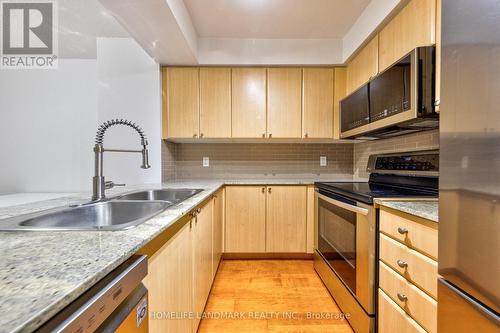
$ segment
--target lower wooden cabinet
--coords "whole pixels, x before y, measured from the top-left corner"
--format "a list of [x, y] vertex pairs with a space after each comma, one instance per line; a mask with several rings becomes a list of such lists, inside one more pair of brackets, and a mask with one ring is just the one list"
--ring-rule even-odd
[[437, 260], [437, 223], [384, 207], [380, 207], [379, 216], [380, 231], [379, 238], [379, 307], [378, 320], [379, 332], [424, 332], [433, 333], [437, 332]]
[[213, 216], [213, 202], [211, 200], [202, 207], [197, 209], [193, 218], [192, 225], [192, 230], [193, 268], [193, 293], [194, 291], [193, 301], [196, 317], [193, 323], [193, 331], [196, 331], [209, 294], [213, 278], [212, 270], [213, 268], [213, 255], [212, 248], [213, 238], [212, 234]]
[[266, 186], [227, 186], [225, 192], [226, 197], [225, 232], [225, 252], [234, 253], [252, 253], [265, 252], [266, 240], [265, 242], [266, 228], [265, 222], [266, 212]]
[[149, 292], [149, 311], [150, 315], [149, 332], [155, 333], [166, 332], [191, 332], [193, 324], [189, 318], [170, 318], [166, 316], [172, 314], [179, 315], [193, 311], [193, 289], [192, 238], [192, 230], [189, 222], [187, 223], [158, 250], [148, 259], [148, 274], [143, 281]]
[[232, 253], [261, 253], [265, 252], [276, 253], [306, 253], [307, 225], [307, 187], [302, 185], [298, 186], [280, 185], [276, 186], [230, 186], [226, 187], [225, 226], [225, 252]]
[[214, 242], [215, 238], [214, 223], [217, 215], [215, 214], [218, 196], [207, 201], [200, 207], [193, 210], [192, 217], [189, 221], [184, 220], [184, 225], [148, 258], [148, 276], [143, 280], [149, 292], [150, 332], [154, 333], [173, 332], [196, 332], [209, 295], [214, 276], [214, 260], [220, 260], [220, 252], [217, 259], [214, 255]]
[[223, 232], [224, 210], [224, 189], [221, 189], [215, 193], [213, 200], [213, 262], [212, 275], [215, 277], [220, 261], [222, 257], [223, 249]]
[[301, 253], [306, 253], [306, 230], [307, 208], [306, 200], [307, 200], [307, 186], [267, 186], [267, 193], [266, 220], [266, 252], [273, 252], [282, 253], [286, 252]]

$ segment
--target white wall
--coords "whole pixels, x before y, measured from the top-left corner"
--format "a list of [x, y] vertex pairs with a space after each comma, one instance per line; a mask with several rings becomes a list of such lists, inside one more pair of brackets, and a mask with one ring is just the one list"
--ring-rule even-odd
[[[98, 119], [100, 123], [115, 118], [121, 118], [133, 121], [145, 131], [149, 144], [149, 161], [152, 168], [145, 170], [140, 168], [142, 160], [140, 154], [105, 153], [104, 160], [104, 174], [108, 180], [112, 180], [118, 183], [134, 184], [143, 183], [161, 183], [161, 99], [160, 72], [159, 67], [133, 39], [113, 38], [99, 38], [97, 42], [98, 84]], [[110, 148], [141, 149], [140, 137], [132, 128], [120, 126], [107, 130], [103, 146]]]
[[[93, 154], [92, 149], [96, 130], [100, 121], [118, 117], [130, 119], [141, 125], [148, 136], [150, 144], [150, 161], [152, 168], [148, 170], [140, 169], [140, 155], [105, 156], [105, 174], [108, 179], [131, 184], [161, 182], [161, 167], [160, 130], [161, 116], [159, 67], [135, 41], [129, 38], [106, 38], [97, 40], [97, 59], [60, 59], [58, 70], [0, 70], [0, 194], [27, 192], [73, 192], [90, 190], [93, 170]], [[138, 137], [131, 129], [123, 130], [110, 130], [105, 139], [105, 146], [131, 148], [138, 147]]]

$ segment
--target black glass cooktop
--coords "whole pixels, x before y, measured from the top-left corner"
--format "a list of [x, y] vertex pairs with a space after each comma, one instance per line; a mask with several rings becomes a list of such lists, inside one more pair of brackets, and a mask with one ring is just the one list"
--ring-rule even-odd
[[414, 197], [437, 198], [438, 194], [438, 185], [437, 178], [404, 177], [392, 176], [380, 176], [373, 175], [369, 182], [319, 182], [315, 184], [321, 193], [328, 195], [335, 194], [351, 200], [364, 202], [369, 204], [373, 203], [373, 199], [378, 198], [405, 198]]

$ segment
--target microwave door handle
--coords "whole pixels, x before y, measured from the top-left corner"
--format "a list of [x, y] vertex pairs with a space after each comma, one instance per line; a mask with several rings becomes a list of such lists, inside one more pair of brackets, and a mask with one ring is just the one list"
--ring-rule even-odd
[[317, 193], [318, 197], [319, 198], [333, 205], [343, 208], [352, 212], [358, 213], [362, 215], [368, 215], [369, 211], [365, 208], [356, 206], [337, 200], [331, 198], [319, 193]]

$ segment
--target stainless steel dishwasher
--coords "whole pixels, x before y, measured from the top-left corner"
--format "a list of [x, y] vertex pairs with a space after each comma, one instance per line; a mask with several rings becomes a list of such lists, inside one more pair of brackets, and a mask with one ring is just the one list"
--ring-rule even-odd
[[36, 331], [41, 333], [52, 332], [64, 333], [111, 332], [128, 333], [137, 332], [148, 333], [148, 299], [147, 290], [141, 282], [147, 274], [147, 257], [136, 255], [127, 260], [45, 324]]

